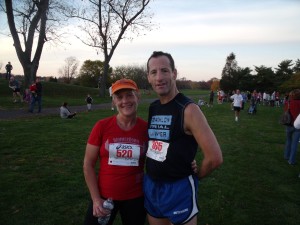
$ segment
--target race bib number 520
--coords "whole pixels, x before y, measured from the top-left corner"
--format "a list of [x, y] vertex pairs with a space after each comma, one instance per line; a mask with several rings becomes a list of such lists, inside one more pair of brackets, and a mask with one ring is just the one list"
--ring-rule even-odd
[[140, 147], [139, 145], [129, 144], [117, 143], [113, 143], [109, 145], [109, 159], [108, 164], [112, 165], [127, 166], [137, 166], [139, 165], [140, 151]]
[[154, 140], [150, 140], [147, 152], [147, 157], [151, 158], [157, 161], [161, 162], [165, 161], [169, 145], [170, 144], [162, 141]]

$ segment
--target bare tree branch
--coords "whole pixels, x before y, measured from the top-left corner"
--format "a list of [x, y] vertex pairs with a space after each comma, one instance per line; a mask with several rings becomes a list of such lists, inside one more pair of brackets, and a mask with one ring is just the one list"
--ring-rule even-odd
[[139, 30], [144, 29], [150, 30], [152, 25], [153, 24], [146, 22], [153, 17], [145, 10], [151, 1], [152, 0], [88, 0], [86, 5], [82, 8], [79, 9], [75, 6], [65, 13], [71, 18], [78, 19], [83, 23], [80, 27], [85, 36], [79, 35], [75, 36], [86, 45], [95, 48], [97, 52], [102, 52], [104, 59], [104, 73], [98, 75], [103, 77], [101, 85], [100, 96], [104, 96], [105, 93], [106, 83], [108, 76], [108, 70], [110, 61], [117, 47], [122, 39], [130, 37], [132, 34], [139, 35]]
[[[25, 0], [21, 1], [5, 0], [5, 6], [0, 2], [1, 10], [6, 13], [8, 24], [18, 58], [23, 68], [25, 79], [25, 86], [27, 86], [35, 79], [39, 64], [39, 63], [45, 42], [50, 41], [54, 42], [63, 36], [59, 34], [58, 29], [64, 19], [61, 15], [62, 15], [60, 10], [64, 8], [64, 5], [58, 0]], [[34, 55], [33, 54], [32, 50], [35, 50]]]

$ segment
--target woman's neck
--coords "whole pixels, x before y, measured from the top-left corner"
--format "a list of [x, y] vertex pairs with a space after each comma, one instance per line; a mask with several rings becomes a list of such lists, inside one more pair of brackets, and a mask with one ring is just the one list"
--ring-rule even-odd
[[121, 116], [119, 113], [116, 117], [117, 123], [119, 127], [123, 130], [128, 130], [133, 129], [131, 128], [135, 126], [137, 120], [137, 116], [135, 116], [137, 115], [128, 117], [124, 116]]

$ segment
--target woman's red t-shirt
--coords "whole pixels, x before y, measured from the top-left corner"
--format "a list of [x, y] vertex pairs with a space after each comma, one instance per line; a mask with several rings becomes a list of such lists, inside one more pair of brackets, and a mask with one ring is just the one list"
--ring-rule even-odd
[[115, 200], [126, 200], [142, 196], [143, 194], [143, 180], [145, 156], [147, 148], [148, 139], [147, 130], [147, 122], [137, 117], [137, 121], [135, 125], [131, 130], [127, 131], [122, 130], [117, 124], [116, 115], [99, 121], [95, 124], [88, 139], [88, 143], [99, 147], [100, 164], [98, 174], [98, 182], [101, 196], [105, 198], [111, 198]]

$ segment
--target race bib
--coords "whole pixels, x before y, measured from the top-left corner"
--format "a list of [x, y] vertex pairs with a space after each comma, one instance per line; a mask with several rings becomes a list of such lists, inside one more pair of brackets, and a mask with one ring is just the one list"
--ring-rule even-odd
[[150, 140], [149, 143], [148, 149], [146, 155], [148, 157], [157, 161], [161, 162], [165, 161], [169, 145], [169, 143], [161, 141], [155, 140]]
[[139, 166], [140, 151], [140, 147], [141, 146], [132, 144], [116, 143], [113, 143], [109, 144], [109, 156], [108, 163], [109, 165], [128, 166]]

